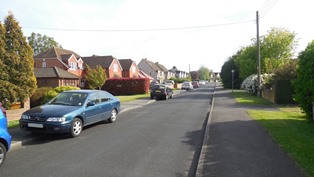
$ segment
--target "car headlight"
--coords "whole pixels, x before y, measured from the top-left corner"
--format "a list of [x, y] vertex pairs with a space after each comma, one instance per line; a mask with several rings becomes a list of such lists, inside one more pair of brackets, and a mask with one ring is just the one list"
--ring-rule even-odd
[[67, 119], [64, 117], [50, 117], [52, 118], [48, 118], [47, 121], [52, 122], [63, 122]]
[[26, 115], [23, 114], [21, 117], [21, 119], [29, 119], [30, 116]]

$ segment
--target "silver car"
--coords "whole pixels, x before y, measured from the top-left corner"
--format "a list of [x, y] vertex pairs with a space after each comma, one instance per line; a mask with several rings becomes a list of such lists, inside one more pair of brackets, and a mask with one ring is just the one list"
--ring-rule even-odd
[[182, 90], [193, 90], [193, 87], [192, 82], [184, 82], [181, 87]]

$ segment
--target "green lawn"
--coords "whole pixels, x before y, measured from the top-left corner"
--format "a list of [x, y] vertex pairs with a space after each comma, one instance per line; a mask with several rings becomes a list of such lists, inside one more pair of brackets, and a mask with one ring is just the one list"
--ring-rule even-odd
[[19, 120], [11, 120], [13, 121], [9, 121], [8, 124], [8, 128], [12, 128], [20, 126], [19, 125]]
[[275, 105], [271, 102], [265, 99], [260, 98], [254, 95], [249, 94], [246, 92], [242, 90], [234, 90], [234, 92], [232, 92], [232, 95], [236, 98], [237, 102], [241, 103], [241, 104], [258, 105], [264, 105], [273, 106]]
[[[275, 111], [247, 110], [250, 117], [258, 122], [269, 132], [273, 139], [281, 148], [285, 152], [293, 158], [305, 172], [308, 175], [314, 177], [314, 125], [312, 121], [305, 118], [305, 116], [300, 109], [301, 108], [294, 106], [296, 107], [278, 107], [281, 108], [277, 111]], [[255, 105], [271, 105], [276, 106], [276, 105], [263, 99], [253, 96], [241, 91], [232, 92], [237, 101], [241, 103]]]
[[137, 99], [148, 98], [150, 98], [150, 94], [149, 93], [145, 94], [132, 95], [120, 96], [115, 96], [120, 99], [120, 102], [124, 102], [133, 101]]

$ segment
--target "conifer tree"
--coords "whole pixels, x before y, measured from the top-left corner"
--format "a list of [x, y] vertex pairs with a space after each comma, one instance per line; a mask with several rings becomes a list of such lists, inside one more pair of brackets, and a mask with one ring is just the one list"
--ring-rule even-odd
[[26, 98], [32, 95], [36, 88], [36, 79], [34, 73], [34, 67], [33, 52], [22, 32], [21, 28], [11, 12], [5, 19], [4, 22], [5, 35], [4, 33], [4, 49], [5, 53], [3, 59], [2, 59], [4, 67], [4, 78], [1, 78], [4, 83], [3, 90], [7, 92], [3, 94], [11, 103], [15, 101], [19, 101], [23, 102]]

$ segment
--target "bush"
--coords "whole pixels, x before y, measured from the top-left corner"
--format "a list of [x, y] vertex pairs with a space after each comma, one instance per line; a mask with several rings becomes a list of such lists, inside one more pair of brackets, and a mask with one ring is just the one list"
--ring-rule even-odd
[[168, 80], [172, 80], [176, 83], [182, 83], [186, 81], [191, 81], [191, 79], [187, 78], [178, 78], [172, 77]]
[[57, 87], [47, 92], [47, 94], [45, 94], [43, 101], [43, 103], [46, 103], [47, 102], [58, 95], [60, 93], [64, 91], [71, 90], [79, 90], [80, 88], [73, 86], [61, 86]]
[[139, 78], [123, 78], [119, 79], [109, 79], [107, 80], [102, 88], [102, 90], [105, 90], [114, 95], [126, 95], [145, 94], [149, 92], [149, 90], [150, 84], [149, 79]]
[[42, 88], [37, 88], [33, 95], [30, 98], [30, 106], [31, 108], [37, 106], [38, 106], [44, 103], [44, 100], [45, 96], [48, 92], [49, 91], [53, 89], [50, 87], [40, 87]]
[[245, 79], [242, 83], [241, 88], [246, 90], [248, 93], [256, 95], [258, 90], [258, 76], [256, 74], [252, 74], [254, 75], [251, 75]]
[[307, 47], [306, 49], [299, 54], [299, 66], [297, 69], [297, 79], [293, 81], [293, 85], [295, 89], [296, 94], [295, 95], [295, 99], [298, 103], [301, 108], [306, 114], [307, 118], [311, 119], [313, 117], [312, 108], [312, 104], [314, 100], [314, 81], [313, 77], [314, 73], [314, 39]]

